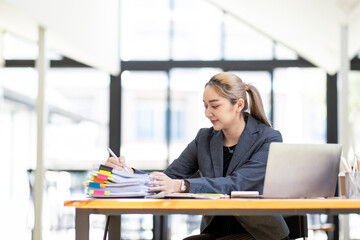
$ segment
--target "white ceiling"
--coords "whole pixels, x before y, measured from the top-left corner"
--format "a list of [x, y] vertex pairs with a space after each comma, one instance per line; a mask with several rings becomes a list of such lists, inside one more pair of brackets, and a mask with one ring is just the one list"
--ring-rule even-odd
[[242, 21], [276, 41], [281, 43], [295, 51], [301, 56], [316, 65], [326, 70], [329, 74], [333, 74], [339, 71], [341, 62], [341, 26], [344, 25], [348, 27], [348, 55], [350, 59], [357, 55], [360, 49], [360, 0], [255, 0], [208, 0], [219, 7], [232, 14]]
[[[330, 75], [339, 71], [341, 62], [341, 25], [348, 26], [348, 55], [350, 59], [357, 55], [360, 49], [360, 0], [233, 0], [208, 0], [235, 16], [239, 19], [267, 36], [297, 52], [301, 56], [316, 65], [326, 70]], [[32, 41], [37, 41], [39, 24], [47, 28], [48, 47], [58, 53], [112, 74], [117, 74], [119, 70], [119, 10], [120, 0], [109, 0], [103, 1], [91, 0], [0, 0], [0, 29], [9, 31], [16, 35]]]
[[60, 54], [96, 68], [115, 75], [119, 73], [119, 3], [120, 0], [108, 0], [104, 1], [94, 0], [0, 0], [0, 30], [8, 31], [15, 35], [34, 42], [38, 41], [38, 26], [45, 26], [47, 43], [48, 48]]

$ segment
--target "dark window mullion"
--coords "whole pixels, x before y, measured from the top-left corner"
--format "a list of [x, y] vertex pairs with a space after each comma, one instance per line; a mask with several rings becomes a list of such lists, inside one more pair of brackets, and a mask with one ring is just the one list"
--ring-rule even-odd
[[271, 85], [270, 94], [270, 122], [273, 126], [274, 124], [274, 108], [275, 110], [274, 105], [274, 68], [273, 70], [269, 72], [270, 76]]
[[170, 150], [171, 132], [171, 98], [170, 79], [170, 74], [168, 70], [167, 75], [168, 79], [167, 84], [167, 89], [166, 108], [166, 124], [165, 128], [166, 132], [166, 136], [167, 154], [167, 165], [171, 164], [170, 163]]

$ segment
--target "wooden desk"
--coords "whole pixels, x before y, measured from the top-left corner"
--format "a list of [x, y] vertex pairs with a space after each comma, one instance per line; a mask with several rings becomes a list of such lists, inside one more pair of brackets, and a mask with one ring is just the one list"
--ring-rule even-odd
[[[69, 206], [76, 207], [75, 227], [76, 229], [76, 240], [89, 240], [89, 214], [102, 214], [118, 216], [122, 214], [148, 214], [161, 215], [178, 214], [201, 215], [271, 215], [275, 214], [288, 215], [321, 214], [335, 215], [339, 214], [360, 213], [360, 199], [347, 199], [335, 198], [333, 199], [221, 199], [217, 200], [197, 199], [173, 199], [169, 200], [161, 199], [93, 199], [70, 201], [65, 201], [64, 206]], [[120, 239], [120, 228], [119, 230], [120, 216], [111, 221], [109, 229], [109, 239]]]

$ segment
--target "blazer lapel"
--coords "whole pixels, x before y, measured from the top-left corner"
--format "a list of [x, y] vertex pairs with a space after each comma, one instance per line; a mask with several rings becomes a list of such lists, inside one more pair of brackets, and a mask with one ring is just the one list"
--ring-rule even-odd
[[229, 166], [226, 175], [227, 175], [231, 174], [234, 170], [241, 162], [246, 160], [247, 154], [255, 142], [256, 140], [256, 133], [258, 132], [258, 128], [256, 120], [254, 119], [249, 115], [248, 114], [248, 118], [247, 123], [243, 132], [239, 140], [235, 149], [235, 151]]
[[216, 131], [210, 141], [210, 150], [212, 162], [213, 167], [214, 177], [222, 177], [223, 175], [223, 136], [222, 131]]

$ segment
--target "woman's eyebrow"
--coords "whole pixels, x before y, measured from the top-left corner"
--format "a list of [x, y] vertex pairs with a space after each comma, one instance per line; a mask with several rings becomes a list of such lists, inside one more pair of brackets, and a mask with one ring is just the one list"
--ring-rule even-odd
[[[217, 101], [221, 101], [218, 99], [213, 99], [208, 101], [210, 102], [208, 103], [216, 102]], [[205, 100], [202, 101], [205, 103]]]

